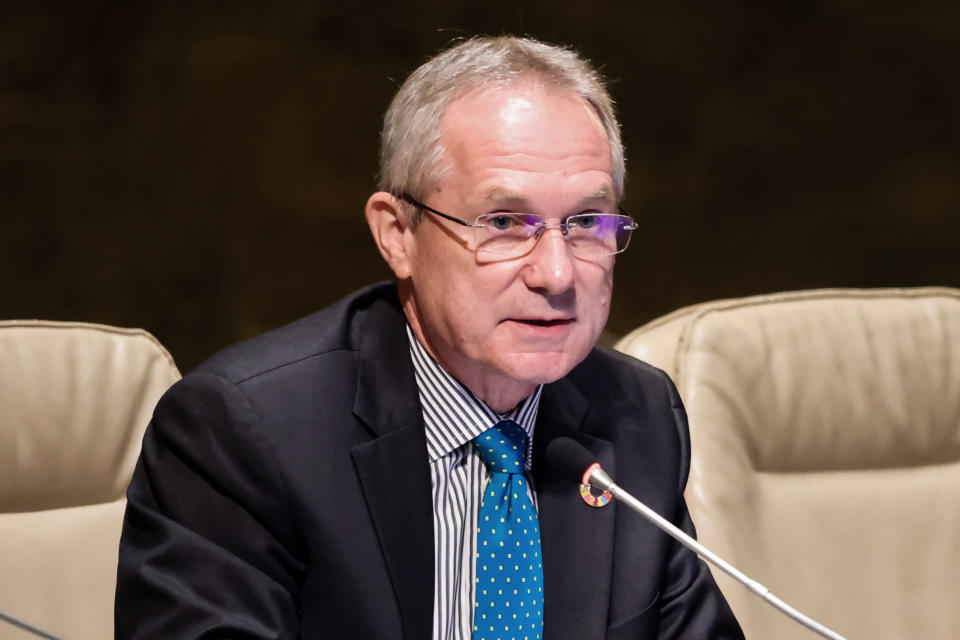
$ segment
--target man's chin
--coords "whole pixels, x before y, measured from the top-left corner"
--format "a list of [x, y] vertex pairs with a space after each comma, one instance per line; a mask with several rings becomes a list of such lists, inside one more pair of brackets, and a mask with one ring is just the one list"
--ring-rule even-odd
[[565, 376], [585, 357], [586, 353], [579, 357], [566, 352], [536, 352], [515, 354], [504, 366], [509, 377], [517, 381], [532, 384], [547, 384], [555, 381]]

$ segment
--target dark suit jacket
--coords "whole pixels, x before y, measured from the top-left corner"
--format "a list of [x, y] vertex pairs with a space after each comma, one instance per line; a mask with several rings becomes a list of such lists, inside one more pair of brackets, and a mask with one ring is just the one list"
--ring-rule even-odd
[[[220, 353], [172, 387], [157, 405], [130, 488], [120, 548], [116, 617], [117, 638], [272, 638], [429, 639], [432, 631], [434, 571], [431, 490], [423, 421], [401, 312], [393, 285], [378, 285], [357, 293], [316, 314]], [[544, 388], [534, 439], [533, 475], [539, 502], [545, 582], [545, 639], [742, 638], [738, 627], [704, 564], [634, 513], [613, 503], [597, 510], [580, 500], [577, 480], [558, 476], [543, 457], [550, 440], [564, 434], [584, 443], [620, 485], [688, 531], [693, 531], [682, 496], [688, 469], [689, 447], [684, 411], [672, 383], [663, 372], [623, 355], [599, 348], [565, 378]]]

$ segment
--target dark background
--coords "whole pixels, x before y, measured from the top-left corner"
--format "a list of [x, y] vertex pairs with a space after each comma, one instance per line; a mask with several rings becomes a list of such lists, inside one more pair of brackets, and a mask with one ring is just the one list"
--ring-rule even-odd
[[604, 70], [618, 104], [628, 155], [627, 209], [642, 225], [620, 262], [607, 340], [682, 305], [716, 298], [801, 288], [937, 285], [960, 286], [960, 4], [835, 1], [678, 3], [559, 1], [500, 5], [457, 1], [364, 3], [172, 2], [141, 3], [86, 0], [68, 3], [2, 2], [0, 13], [0, 318], [70, 319], [145, 327], [167, 345], [183, 370], [230, 343], [312, 312], [363, 284], [388, 277], [362, 219], [362, 208], [375, 183], [379, 120], [399, 82], [432, 53], [465, 34], [521, 33], [574, 46]]

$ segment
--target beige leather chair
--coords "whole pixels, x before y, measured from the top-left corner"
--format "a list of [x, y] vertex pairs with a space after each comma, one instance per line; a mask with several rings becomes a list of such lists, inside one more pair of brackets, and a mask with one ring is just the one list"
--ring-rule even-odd
[[[702, 541], [798, 609], [853, 640], [960, 639], [960, 290], [942, 288], [876, 290], [826, 290], [778, 294], [714, 302], [682, 309], [633, 331], [618, 343], [618, 348], [667, 371], [675, 379], [690, 419], [693, 459], [686, 495]], [[784, 618], [721, 572], [713, 570], [749, 639], [804, 639], [816, 636]]]
[[[0, 610], [64, 638], [99, 640], [113, 637], [113, 607], [119, 537], [125, 501], [124, 494], [139, 452], [143, 432], [157, 399], [180, 375], [169, 353], [146, 331], [88, 324], [33, 321], [0, 321]], [[0, 639], [33, 637], [0, 620]]]

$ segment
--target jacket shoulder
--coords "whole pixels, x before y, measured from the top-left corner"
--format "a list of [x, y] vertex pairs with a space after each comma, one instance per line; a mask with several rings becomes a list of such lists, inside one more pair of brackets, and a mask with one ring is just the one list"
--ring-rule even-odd
[[596, 346], [582, 362], [569, 373], [567, 377], [587, 397], [594, 401], [604, 401], [608, 404], [621, 404], [620, 398], [636, 398], [638, 393], [653, 393], [662, 394], [673, 389], [673, 383], [665, 372], [643, 361], [605, 346]]
[[274, 370], [333, 352], [358, 350], [363, 327], [371, 312], [402, 314], [394, 285], [387, 283], [378, 283], [355, 292], [327, 307], [308, 316], [226, 348], [212, 356], [197, 367], [193, 372], [213, 374], [237, 383]]

